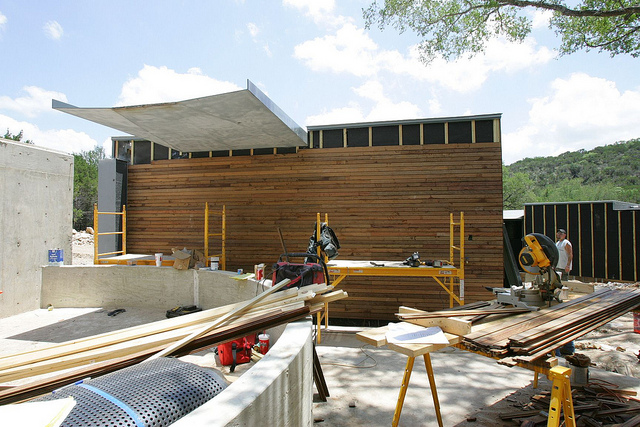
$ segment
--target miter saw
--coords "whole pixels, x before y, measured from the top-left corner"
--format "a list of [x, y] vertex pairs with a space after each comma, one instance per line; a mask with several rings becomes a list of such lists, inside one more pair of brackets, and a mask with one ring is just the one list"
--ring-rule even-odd
[[560, 294], [563, 286], [560, 277], [555, 270], [559, 257], [558, 249], [550, 238], [542, 234], [532, 233], [525, 236], [523, 240], [525, 244], [519, 255], [519, 263], [525, 272], [535, 276], [530, 288], [523, 286], [514, 286], [510, 288], [492, 288], [491, 290], [496, 294], [498, 303], [507, 304], [532, 310], [538, 310], [540, 305], [556, 300], [561, 302]]

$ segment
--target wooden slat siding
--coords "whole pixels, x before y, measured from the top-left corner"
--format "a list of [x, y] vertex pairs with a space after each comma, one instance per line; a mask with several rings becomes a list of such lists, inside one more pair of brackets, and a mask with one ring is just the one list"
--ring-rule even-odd
[[[460, 211], [464, 211], [466, 236], [465, 251], [468, 261], [466, 265], [465, 303], [491, 298], [484, 286], [501, 286], [503, 277], [502, 252], [502, 185], [501, 150], [499, 143], [393, 146], [300, 150], [297, 154], [166, 160], [128, 167], [128, 251], [132, 253], [170, 252], [171, 247], [203, 248], [203, 213], [205, 201], [213, 208], [225, 204], [227, 211], [227, 270], [241, 268], [251, 272], [254, 264], [263, 262], [270, 266], [282, 251], [277, 228], [281, 228], [289, 252], [304, 252], [312, 233], [317, 212], [328, 213], [330, 226], [335, 230], [342, 245], [340, 259], [403, 260], [417, 250], [423, 259], [447, 259], [449, 255], [449, 213], [454, 212], [456, 222]], [[331, 304], [331, 317], [375, 319], [392, 319], [400, 304], [427, 310], [448, 308], [449, 297], [433, 279], [349, 277], [339, 286], [349, 292], [349, 298]]]

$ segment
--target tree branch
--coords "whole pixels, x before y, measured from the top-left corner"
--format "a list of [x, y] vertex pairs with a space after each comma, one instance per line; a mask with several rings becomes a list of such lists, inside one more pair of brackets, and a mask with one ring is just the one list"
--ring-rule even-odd
[[557, 12], [564, 16], [581, 17], [608, 17], [623, 16], [635, 14], [640, 14], [640, 6], [633, 6], [623, 7], [619, 9], [611, 10], [584, 9], [578, 10], [569, 8], [563, 5], [548, 3], [541, 1], [519, 0], [496, 0], [498, 4], [520, 7], [532, 7], [556, 11]]

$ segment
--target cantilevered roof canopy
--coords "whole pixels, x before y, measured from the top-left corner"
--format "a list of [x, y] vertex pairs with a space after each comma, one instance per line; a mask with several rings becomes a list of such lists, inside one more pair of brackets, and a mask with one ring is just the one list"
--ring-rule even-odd
[[80, 108], [55, 100], [51, 103], [54, 109], [104, 125], [128, 134], [167, 146], [179, 151], [188, 152], [307, 146], [307, 135], [305, 130], [300, 127], [251, 82], [247, 79], [247, 89], [184, 101], [133, 106], [106, 108]]

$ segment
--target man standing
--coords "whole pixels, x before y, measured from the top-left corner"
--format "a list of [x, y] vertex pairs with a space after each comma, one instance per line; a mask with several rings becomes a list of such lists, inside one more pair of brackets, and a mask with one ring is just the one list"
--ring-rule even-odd
[[572, 268], [572, 263], [573, 255], [572, 246], [569, 240], [566, 239], [567, 235], [566, 230], [562, 229], [558, 229], [556, 235], [557, 240], [556, 242], [556, 246], [558, 249], [559, 255], [559, 259], [556, 266], [556, 271], [561, 274], [561, 278], [568, 275]]
[[[557, 240], [556, 244], [559, 254], [559, 258], [555, 269], [559, 274], [562, 279], [569, 274], [572, 268], [572, 261], [573, 257], [572, 246], [569, 240], [566, 239], [566, 230], [562, 229], [558, 229], [556, 235]], [[556, 357], [557, 356], [574, 354], [575, 350], [575, 343], [572, 341], [555, 350]]]

